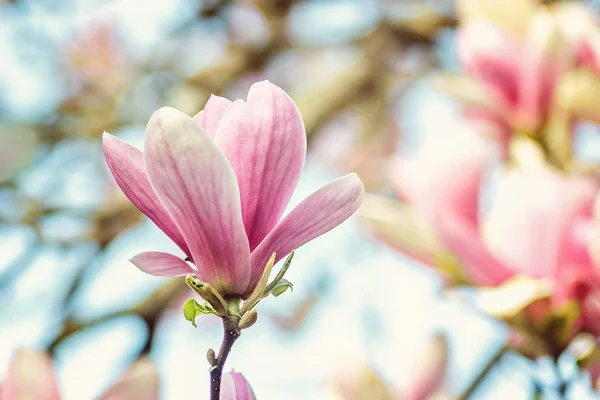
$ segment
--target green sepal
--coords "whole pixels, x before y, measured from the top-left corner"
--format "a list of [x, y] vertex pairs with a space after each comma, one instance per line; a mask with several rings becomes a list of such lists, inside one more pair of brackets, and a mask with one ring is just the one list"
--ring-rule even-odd
[[275, 297], [277, 297], [285, 292], [289, 288], [292, 292], [293, 290], [293, 284], [287, 280], [285, 279], [281, 279], [280, 281], [276, 283], [275, 287], [271, 290], [271, 294]]
[[[270, 284], [266, 288], [264, 292], [263, 298], [267, 297], [277, 287], [280, 282], [284, 280], [283, 278], [289, 267], [293, 259], [295, 251], [293, 249], [286, 259], [283, 266], [279, 272]], [[274, 295], [277, 296], [283, 292]], [[289, 284], [292, 286], [294, 285]]]

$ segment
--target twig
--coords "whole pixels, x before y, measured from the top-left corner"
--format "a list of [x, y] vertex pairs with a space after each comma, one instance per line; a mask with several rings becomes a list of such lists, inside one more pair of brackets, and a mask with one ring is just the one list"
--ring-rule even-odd
[[479, 386], [485, 379], [489, 373], [496, 364], [503, 356], [509, 349], [508, 346], [504, 345], [497, 352], [488, 362], [485, 366], [475, 378], [461, 396], [458, 397], [458, 400], [465, 400], [470, 399], [476, 390]]
[[233, 345], [240, 335], [241, 331], [239, 328], [240, 315], [239, 317], [239, 300], [237, 301], [228, 302], [229, 309], [229, 313], [227, 317], [223, 319], [224, 335], [222, 343], [215, 363], [210, 369], [211, 387], [210, 394], [211, 392], [210, 400], [220, 400], [220, 394], [222, 375], [227, 358], [232, 349]]

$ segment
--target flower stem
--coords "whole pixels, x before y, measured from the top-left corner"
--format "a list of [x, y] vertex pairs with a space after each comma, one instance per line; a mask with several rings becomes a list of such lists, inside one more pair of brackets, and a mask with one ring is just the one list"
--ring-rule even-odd
[[479, 386], [484, 380], [493, 367], [502, 357], [508, 350], [508, 346], [505, 345], [500, 348], [488, 362], [485, 366], [475, 378], [461, 396], [458, 397], [459, 400], [465, 400], [470, 399], [476, 390]]
[[224, 366], [228, 356], [232, 349], [233, 345], [240, 335], [241, 331], [239, 328], [240, 315], [239, 314], [239, 299], [228, 302], [229, 315], [223, 319], [224, 335], [215, 364], [210, 369], [211, 388], [210, 393], [210, 400], [220, 400], [220, 394], [222, 377]]

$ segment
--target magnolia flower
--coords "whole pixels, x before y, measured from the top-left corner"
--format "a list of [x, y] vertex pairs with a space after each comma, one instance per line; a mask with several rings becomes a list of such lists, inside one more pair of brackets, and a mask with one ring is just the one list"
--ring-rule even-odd
[[[30, 399], [41, 400], [57, 400], [61, 398], [50, 357], [45, 353], [37, 351], [23, 349], [16, 353], [9, 367], [8, 374], [1, 386], [0, 395], [0, 400]], [[121, 380], [104, 395], [99, 398], [103, 400], [128, 400], [133, 398], [143, 400], [158, 400], [158, 373], [152, 363], [147, 359], [142, 359], [135, 363], [127, 374]]]
[[255, 400], [256, 398], [249, 384], [241, 373], [238, 373], [232, 370], [231, 372], [224, 373], [222, 377], [221, 388], [221, 400]]
[[402, 393], [401, 400], [426, 400], [439, 391], [445, 380], [448, 366], [448, 345], [446, 337], [441, 334], [436, 334], [422, 350], [409, 375], [408, 383], [407, 387], [403, 389]]
[[480, 139], [474, 136], [461, 144], [462, 152], [448, 151], [449, 147], [441, 146], [449, 155], [442, 157], [433, 152], [422, 152], [416, 163], [422, 168], [400, 168], [396, 183], [400, 191], [411, 203], [412, 207], [426, 217], [447, 249], [455, 255], [476, 284], [488, 286], [497, 286], [516, 276], [527, 276], [548, 281], [552, 286], [552, 302], [559, 306], [569, 300], [577, 301], [582, 310], [582, 323], [589, 329], [600, 332], [600, 263], [594, 261], [598, 252], [599, 205], [593, 219], [593, 205], [598, 189], [595, 183], [584, 178], [564, 176], [548, 167], [539, 166], [505, 171], [492, 197], [491, 206], [485, 214], [479, 208], [482, 178], [490, 165]]
[[[512, 275], [503, 268], [499, 267], [496, 262], [483, 271], [479, 268], [480, 264], [490, 261], [480, 250], [478, 231], [479, 217], [479, 193], [485, 174], [493, 159], [492, 149], [485, 140], [471, 131], [455, 131], [455, 135], [446, 135], [434, 138], [426, 138], [417, 158], [399, 160], [392, 171], [392, 182], [399, 196], [408, 202], [417, 215], [443, 239], [449, 241], [445, 245], [451, 250], [456, 246], [465, 246], [472, 260], [465, 267], [472, 278], [482, 284], [495, 284], [503, 281]], [[441, 237], [439, 230], [443, 223], [448, 219], [448, 215], [460, 215], [462, 223], [476, 234], [458, 239], [453, 236], [449, 238]], [[458, 240], [458, 244], [453, 241]]]
[[282, 215], [302, 172], [306, 150], [306, 137], [302, 120], [296, 105], [283, 90], [267, 81], [252, 84], [247, 101], [237, 100], [233, 102], [219, 96], [212, 96], [202, 111], [192, 118], [173, 108], [162, 108], [155, 112], [148, 123], [143, 153], [108, 133], [104, 135], [104, 150], [107, 163], [118, 184], [129, 199], [179, 246], [193, 265], [174, 255], [158, 252], [147, 252], [136, 255], [130, 261], [143, 271], [158, 276], [194, 274], [203, 281], [212, 284], [221, 294], [248, 296], [254, 289], [270, 256], [276, 252], [276, 262], [298, 247], [330, 230], [351, 216], [359, 206], [364, 190], [363, 184], [354, 173], [337, 179], [313, 193], [280, 221]]
[[446, 337], [441, 334], [436, 334], [420, 351], [406, 378], [402, 379], [403, 383], [392, 382], [386, 383], [373, 368], [362, 362], [355, 364], [347, 364], [341, 369], [342, 373], [334, 380], [335, 388], [334, 397], [346, 400], [382, 399], [389, 400], [422, 400], [433, 399], [433, 396], [443, 397], [439, 392], [445, 380], [448, 366], [448, 345]]
[[526, 31], [521, 35], [505, 30], [491, 22], [483, 20], [469, 21], [460, 28], [457, 41], [459, 59], [468, 72], [475, 77], [486, 90], [487, 95], [481, 99], [481, 107], [489, 109], [508, 122], [513, 129], [535, 132], [542, 127], [552, 102], [554, 89], [559, 78], [574, 62], [574, 55], [557, 23], [547, 10], [540, 9], [529, 19]]
[[31, 350], [20, 350], [14, 357], [9, 367], [8, 373], [2, 385], [2, 389], [0, 392], [0, 400], [9, 400], [25, 398], [29, 398], [39, 400], [59, 400], [60, 396], [53, 369], [51, 359], [44, 353]]

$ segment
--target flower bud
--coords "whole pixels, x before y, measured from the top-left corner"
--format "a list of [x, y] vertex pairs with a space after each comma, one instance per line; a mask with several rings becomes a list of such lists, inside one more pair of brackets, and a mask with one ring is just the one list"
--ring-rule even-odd
[[159, 396], [159, 373], [152, 361], [148, 358], [142, 358], [133, 364], [130, 369], [117, 384], [110, 389], [100, 400], [124, 400], [136, 398], [147, 400], [158, 400]]
[[448, 346], [446, 338], [441, 334], [437, 334], [433, 338], [425, 347], [412, 370], [408, 381], [409, 387], [406, 389], [402, 398], [408, 400], [424, 400], [435, 394], [442, 384], [444, 380], [448, 363]]
[[185, 279], [186, 283], [199, 295], [213, 307], [217, 314], [221, 317], [227, 316], [228, 312], [228, 307], [226, 302], [220, 294], [210, 285], [201, 281], [193, 275], [188, 275]]
[[224, 373], [222, 377], [220, 400], [255, 400], [256, 398], [249, 384], [241, 373], [238, 373], [232, 370], [231, 372]]
[[214, 350], [211, 347], [207, 352], [207, 359], [209, 363], [211, 366], [215, 366], [217, 361], [216, 355]]
[[246, 329], [252, 326], [256, 323], [258, 316], [257, 311], [255, 310], [251, 310], [242, 318], [239, 324], [239, 329], [241, 330]]

